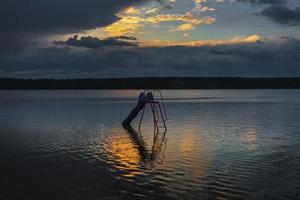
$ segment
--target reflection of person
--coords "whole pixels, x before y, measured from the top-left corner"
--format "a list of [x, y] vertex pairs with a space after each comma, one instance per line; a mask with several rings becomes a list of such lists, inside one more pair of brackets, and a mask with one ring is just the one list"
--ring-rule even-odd
[[126, 129], [135, 145], [136, 145], [142, 160], [145, 161], [149, 157], [147, 148], [146, 147], [146, 143], [144, 141], [142, 136], [140, 132], [137, 131], [130, 125], [126, 126], [123, 127]]
[[153, 101], [154, 98], [152, 92], [141, 92], [138, 99], [138, 103], [137, 104], [129, 114], [128, 116], [122, 123], [123, 126], [127, 126], [130, 125], [130, 124], [138, 114], [145, 106], [146, 102]]
[[[141, 132], [137, 131], [130, 125], [126, 126], [123, 127], [126, 129], [135, 145], [136, 145], [139, 152], [140, 157], [141, 161], [146, 162], [152, 164], [158, 159], [159, 159], [160, 155], [161, 154], [163, 150], [162, 147], [165, 141], [165, 134], [154, 134], [153, 140], [153, 144], [150, 152], [150, 149], [147, 149], [147, 147], [146, 143], [143, 138]], [[148, 166], [151, 167], [151, 165]]]

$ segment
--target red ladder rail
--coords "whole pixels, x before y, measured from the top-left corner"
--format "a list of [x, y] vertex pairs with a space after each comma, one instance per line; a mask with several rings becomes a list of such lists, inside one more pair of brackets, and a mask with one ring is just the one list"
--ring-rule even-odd
[[[164, 131], [162, 132], [166, 133], [167, 129], [166, 123], [167, 117], [167, 115], [163, 99], [161, 91], [155, 90], [146, 90], [144, 91], [145, 93], [149, 92], [152, 94], [153, 98], [153, 100], [151, 100], [147, 101], [144, 108], [140, 119], [139, 125], [139, 129], [141, 132], [141, 128], [142, 122], [147, 105], [148, 104], [150, 104], [151, 111], [152, 111], [154, 127], [154, 131], [160, 132], [160, 128], [163, 128]], [[156, 99], [156, 96], [158, 96], [158, 99]]]

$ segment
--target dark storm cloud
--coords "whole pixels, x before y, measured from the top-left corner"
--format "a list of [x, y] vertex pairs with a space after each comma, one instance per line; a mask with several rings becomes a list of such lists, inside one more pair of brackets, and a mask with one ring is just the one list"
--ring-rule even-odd
[[137, 40], [137, 38], [133, 36], [117, 36], [119, 37], [114, 37], [114, 39], [125, 40]]
[[262, 4], [260, 5], [265, 4], [278, 4], [276, 5], [281, 4], [286, 4], [287, 2], [287, 0], [235, 0], [238, 2], [242, 2], [249, 3], [257, 5], [258, 4]]
[[300, 7], [293, 9], [283, 6], [270, 6], [262, 11], [260, 14], [268, 18], [274, 22], [287, 25], [299, 25], [300, 21]]
[[123, 40], [136, 40], [136, 38], [132, 37], [125, 36], [121, 36], [114, 38], [110, 38], [104, 39], [102, 40], [96, 37], [92, 37], [90, 36], [78, 38], [78, 35], [74, 35], [74, 37], [70, 38], [65, 41], [55, 41], [54, 44], [59, 45], [66, 45], [80, 47], [91, 48], [95, 48], [93, 49], [109, 46], [137, 46], [137, 43], [129, 42]]
[[103, 26], [110, 24], [117, 19], [115, 15], [119, 10], [127, 6], [145, 1], [147, 0], [42, 0], [2, 0], [0, 3], [0, 43], [2, 50], [11, 47], [16, 48], [19, 46], [23, 46], [26, 41], [32, 37], [36, 37], [47, 34], [67, 33], [71, 33]]
[[277, 37], [275, 38], [268, 38], [259, 43], [194, 47], [174, 47], [152, 48], [130, 47], [104, 47], [95, 49], [89, 48], [67, 47], [55, 47], [40, 49], [36, 49], [24, 52], [20, 55], [0, 56], [0, 77], [5, 76], [27, 78], [40, 78], [44, 77], [53, 78], [90, 78], [113, 77], [146, 76], [263, 76], [267, 77], [274, 76], [300, 76], [300, 39]]

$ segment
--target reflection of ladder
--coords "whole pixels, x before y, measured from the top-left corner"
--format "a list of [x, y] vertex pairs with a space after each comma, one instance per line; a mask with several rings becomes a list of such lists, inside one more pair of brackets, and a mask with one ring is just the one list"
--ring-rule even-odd
[[153, 97], [153, 99], [146, 101], [146, 103], [143, 109], [139, 125], [139, 129], [141, 132], [141, 126], [145, 110], [147, 106], [147, 104], [149, 104], [153, 115], [154, 125], [154, 132], [158, 133], [161, 132], [166, 133], [167, 129], [166, 125], [167, 115], [163, 99], [161, 91], [155, 90], [146, 90], [143, 92], [147, 93], [151, 93]]

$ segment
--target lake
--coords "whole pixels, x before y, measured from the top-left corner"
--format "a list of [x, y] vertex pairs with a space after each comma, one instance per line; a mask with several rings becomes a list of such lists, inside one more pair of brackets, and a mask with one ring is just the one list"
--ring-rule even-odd
[[153, 134], [153, 122], [150, 110], [146, 110], [141, 132], [137, 131], [139, 118], [134, 121], [131, 131], [125, 130], [120, 124], [136, 104], [140, 90], [94, 90], [92, 91], [0, 91], [0, 199], [44, 199], [81, 199], [238, 199], [300, 199], [300, 90], [173, 90], [163, 91], [168, 117], [166, 134]]

